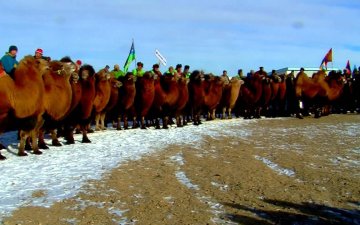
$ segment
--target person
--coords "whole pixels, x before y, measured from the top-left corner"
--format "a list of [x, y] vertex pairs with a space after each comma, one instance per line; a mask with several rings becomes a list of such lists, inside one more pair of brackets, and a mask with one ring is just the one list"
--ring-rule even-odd
[[221, 76], [227, 83], [231, 81], [230, 80], [227, 74], [227, 71], [225, 70], [223, 70], [223, 74]]
[[144, 75], [145, 71], [143, 69], [143, 63], [141, 62], [137, 62], [137, 68], [132, 71], [133, 75], [137, 77], [142, 77]]
[[175, 68], [175, 70], [174, 75], [177, 77], [175, 78], [179, 78], [183, 76], [182, 69], [182, 64], [177, 64]]
[[187, 78], [190, 78], [191, 73], [190, 72], [190, 66], [189, 65], [185, 65], [184, 67], [183, 76]]
[[120, 77], [126, 76], [125, 75], [125, 73], [121, 70], [119, 65], [117, 64], [115, 64], [114, 67], [115, 68], [111, 71], [115, 78], [118, 79]]
[[108, 73], [110, 68], [109, 64], [108, 66], [107, 64], [104, 69], [106, 73]]
[[78, 59], [78, 61], [77, 59], [75, 63], [76, 69], [76, 71], [79, 71], [81, 66], [82, 66], [82, 61]]
[[173, 66], [168, 67], [170, 68], [162, 75], [169, 75], [174, 76], [175, 74], [175, 72]]
[[5, 55], [1, 58], [1, 62], [4, 69], [6, 73], [12, 77], [13, 77], [14, 73], [15, 70], [18, 65], [18, 60], [17, 62], [16, 57], [18, 50], [17, 46], [13, 45], [12, 44], [9, 48], [9, 51], [5, 53]]
[[43, 50], [39, 48], [35, 51], [34, 58], [37, 59], [43, 59], [47, 61], [50, 61], [51, 60], [50, 57], [47, 57], [43, 56]]
[[255, 71], [254, 70], [250, 70], [249, 74], [248, 72], [247, 74], [247, 78], [251, 78], [255, 73]]
[[162, 75], [159, 69], [159, 64], [155, 64], [154, 63], [153, 68], [151, 71], [152, 74], [154, 75], [161, 76]]
[[245, 78], [243, 74], [243, 70], [241, 69], [239, 69], [237, 75], [235, 77], [238, 79], [242, 79], [243, 80]]

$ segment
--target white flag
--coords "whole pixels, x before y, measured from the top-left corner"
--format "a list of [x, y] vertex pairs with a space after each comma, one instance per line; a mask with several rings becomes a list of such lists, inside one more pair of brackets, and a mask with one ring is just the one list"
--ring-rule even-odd
[[160, 53], [156, 48], [155, 53], [156, 57], [157, 57], [162, 65], [166, 66], [167, 61], [166, 60]]

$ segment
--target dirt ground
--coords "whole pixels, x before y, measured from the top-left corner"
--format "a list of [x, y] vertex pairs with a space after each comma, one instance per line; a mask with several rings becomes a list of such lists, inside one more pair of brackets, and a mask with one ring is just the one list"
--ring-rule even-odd
[[[331, 115], [320, 119], [308, 118], [301, 120], [292, 118], [282, 119], [261, 119], [256, 122], [233, 128], [235, 135], [231, 137], [214, 138], [207, 135], [199, 145], [187, 145], [185, 140], [183, 145], [169, 146], [164, 150], [137, 160], [122, 164], [108, 173], [100, 180], [89, 181], [77, 196], [53, 204], [50, 208], [38, 207], [26, 207], [15, 210], [11, 217], [2, 219], [4, 225], [21, 224], [80, 224], [238, 224], [360, 224], [360, 137], [360, 115]], [[34, 198], [45, 195], [47, 191], [38, 191], [33, 193]]]

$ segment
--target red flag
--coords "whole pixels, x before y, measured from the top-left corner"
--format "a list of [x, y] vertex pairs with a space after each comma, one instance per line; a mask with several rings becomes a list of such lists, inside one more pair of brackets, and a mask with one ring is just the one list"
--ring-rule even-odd
[[323, 59], [320, 66], [320, 69], [324, 68], [323, 67], [324, 65], [327, 69], [327, 64], [328, 62], [332, 62], [332, 47], [327, 53]]
[[346, 68], [346, 73], [349, 74], [351, 74], [351, 69], [349, 60], [348, 60], [346, 66], [345, 70]]

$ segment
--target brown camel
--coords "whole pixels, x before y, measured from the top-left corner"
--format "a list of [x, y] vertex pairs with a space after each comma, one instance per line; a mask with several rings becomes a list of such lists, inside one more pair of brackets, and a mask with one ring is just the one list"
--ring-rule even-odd
[[[3, 75], [1, 78], [0, 87], [0, 98], [2, 99], [0, 105], [0, 132], [4, 132], [11, 121], [15, 122], [20, 131], [20, 142], [18, 152], [18, 156], [26, 156], [25, 149], [25, 144], [26, 140], [29, 136], [32, 138], [33, 154], [42, 154], [38, 147], [37, 140], [39, 130], [43, 123], [43, 119], [42, 117], [45, 111], [44, 102], [44, 97], [45, 89], [43, 81], [43, 76], [48, 68], [46, 60], [37, 60], [32, 56], [25, 56], [19, 63], [14, 73], [14, 79], [7, 75]], [[5, 159], [5, 157], [0, 154], [0, 159]]]

